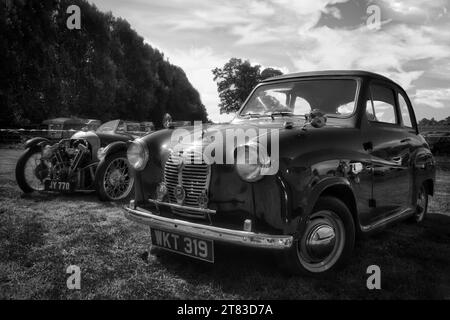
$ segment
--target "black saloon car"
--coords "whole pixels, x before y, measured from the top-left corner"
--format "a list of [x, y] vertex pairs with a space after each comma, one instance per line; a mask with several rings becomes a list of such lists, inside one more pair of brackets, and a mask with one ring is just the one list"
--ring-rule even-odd
[[[200, 130], [186, 127], [183, 139], [172, 139], [177, 130], [161, 130], [134, 141], [128, 149], [128, 159], [135, 173], [135, 197], [125, 209], [126, 216], [130, 219], [150, 226], [153, 245], [188, 256], [214, 262], [214, 241], [246, 246], [278, 250], [282, 266], [293, 273], [322, 274], [345, 264], [352, 252], [357, 234], [369, 233], [403, 219], [421, 222], [427, 212], [428, 196], [433, 195], [435, 176], [435, 163], [427, 143], [419, 133], [410, 99], [400, 86], [384, 76], [364, 71], [327, 71], [285, 75], [265, 80], [254, 89], [230, 124], [205, 126]], [[235, 163], [206, 161], [201, 156], [196, 162], [191, 160], [222, 133], [232, 129], [258, 130], [259, 135], [242, 140], [243, 144], [225, 144], [222, 150], [216, 149], [223, 158], [234, 159]], [[269, 138], [267, 153], [259, 153], [254, 141], [268, 135], [269, 130], [278, 132]], [[245, 160], [256, 156], [257, 163], [238, 163], [237, 154], [242, 148]], [[276, 171], [265, 170], [275, 164]], [[272, 143], [276, 137], [278, 145]]]

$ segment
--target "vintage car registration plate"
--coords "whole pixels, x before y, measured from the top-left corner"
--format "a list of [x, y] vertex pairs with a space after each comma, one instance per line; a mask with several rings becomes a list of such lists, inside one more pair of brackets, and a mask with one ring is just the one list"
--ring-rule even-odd
[[214, 242], [211, 240], [204, 239], [162, 230], [151, 228], [151, 234], [152, 244], [163, 249], [171, 251], [209, 262], [214, 263]]
[[64, 191], [69, 192], [73, 191], [73, 184], [69, 182], [65, 181], [51, 180], [45, 180], [44, 183], [45, 190], [50, 191]]

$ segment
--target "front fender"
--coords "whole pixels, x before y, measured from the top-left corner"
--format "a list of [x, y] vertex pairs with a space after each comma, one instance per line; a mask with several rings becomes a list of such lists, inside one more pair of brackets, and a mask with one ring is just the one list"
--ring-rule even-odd
[[308, 199], [307, 204], [304, 211], [304, 215], [309, 216], [312, 212], [317, 201], [322, 194], [328, 189], [334, 187], [346, 188], [346, 190], [350, 191], [352, 195], [354, 201], [354, 195], [352, 190], [350, 181], [344, 177], [326, 177], [321, 180], [305, 195]]
[[105, 157], [110, 156], [108, 155], [114, 154], [119, 152], [123, 152], [126, 153], [127, 151], [127, 143], [122, 141], [118, 141], [114, 142], [105, 147], [104, 151]]
[[356, 213], [356, 198], [353, 190], [351, 181], [345, 177], [333, 176], [335, 177], [325, 177], [320, 180], [315, 182], [313, 186], [305, 188], [299, 197], [297, 207], [294, 207], [290, 221], [285, 232], [292, 234], [297, 232], [301, 233], [306, 225], [310, 216], [313, 212], [315, 206], [320, 197], [325, 194], [333, 196], [344, 202], [348, 207], [355, 219], [355, 224], [359, 224], [359, 220]]
[[30, 139], [25, 142], [24, 147], [26, 149], [31, 148], [37, 146], [43, 142], [47, 142], [49, 143], [51, 142], [47, 139], [42, 137], [35, 137]]

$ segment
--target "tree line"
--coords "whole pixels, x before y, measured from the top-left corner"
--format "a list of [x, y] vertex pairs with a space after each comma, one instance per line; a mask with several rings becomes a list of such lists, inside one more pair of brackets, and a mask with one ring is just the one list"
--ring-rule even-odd
[[440, 120], [436, 120], [433, 118], [430, 119], [424, 118], [418, 122], [418, 125], [421, 126], [450, 126], [450, 116], [444, 119]]
[[[0, 18], [0, 118], [0, 126], [4, 127], [17, 125], [36, 124], [53, 117], [78, 117], [99, 119], [103, 121], [117, 118], [139, 121], [152, 121], [159, 126], [165, 113], [170, 113], [175, 120], [207, 120], [207, 113], [198, 93], [189, 82], [184, 72], [180, 67], [170, 64], [163, 53], [147, 44], [130, 26], [126, 20], [114, 17], [111, 13], [104, 13], [84, 0], [49, 0], [45, 1], [20, 0], [1, 3]], [[79, 6], [81, 14], [81, 30], [71, 30], [65, 25], [69, 15], [65, 12], [71, 4]]]

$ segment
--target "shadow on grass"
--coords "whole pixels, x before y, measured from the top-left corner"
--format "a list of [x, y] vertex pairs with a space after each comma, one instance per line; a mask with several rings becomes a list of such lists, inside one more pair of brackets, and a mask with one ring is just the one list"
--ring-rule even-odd
[[[159, 249], [152, 250], [152, 254], [157, 256], [159, 262], [167, 268], [168, 272], [182, 278], [194, 287], [216, 288], [229, 295], [241, 298], [284, 299], [345, 299], [349, 298], [362, 299], [412, 299], [416, 298], [435, 299], [450, 298], [450, 276], [447, 269], [450, 264], [450, 217], [441, 215], [430, 215], [422, 225], [401, 223], [357, 242], [351, 261], [345, 269], [334, 272], [324, 277], [290, 276], [283, 274], [278, 265], [279, 255], [272, 252], [219, 244], [216, 251], [216, 264], [211, 264], [195, 260]], [[371, 291], [366, 288], [367, 275], [367, 267], [375, 264], [381, 267], [382, 290]]]
[[45, 191], [41, 192], [35, 192], [27, 194], [25, 193], [20, 193], [19, 198], [29, 200], [36, 202], [42, 202], [55, 200], [62, 201], [67, 201], [74, 202], [81, 201], [89, 203], [101, 204], [106, 207], [116, 208], [124, 205], [128, 203], [128, 200], [114, 201], [100, 201], [95, 191], [85, 192], [62, 193], [54, 192], [48, 192]]

